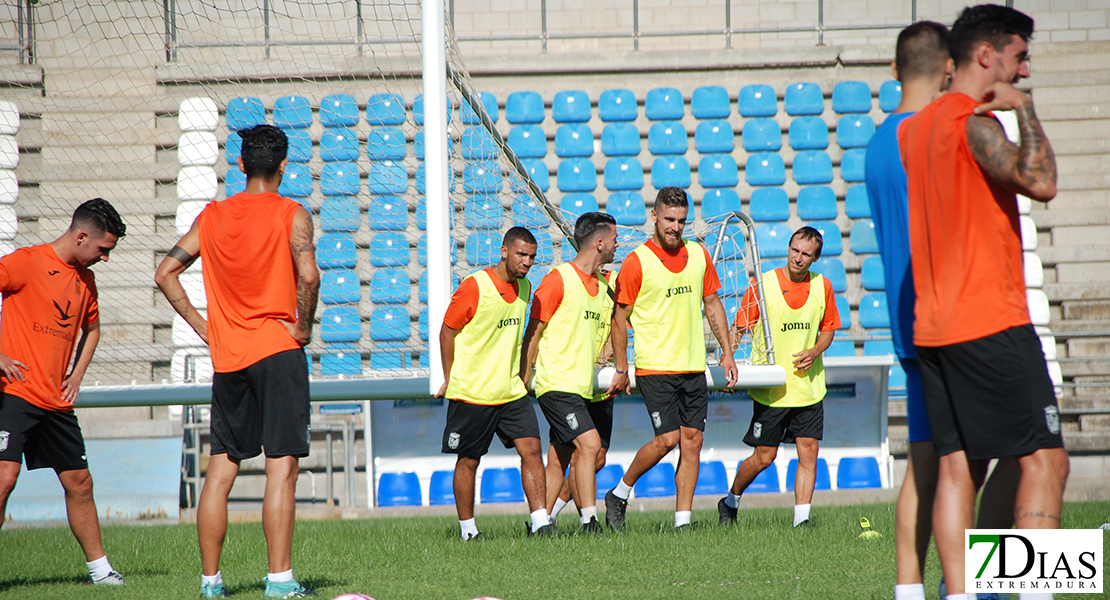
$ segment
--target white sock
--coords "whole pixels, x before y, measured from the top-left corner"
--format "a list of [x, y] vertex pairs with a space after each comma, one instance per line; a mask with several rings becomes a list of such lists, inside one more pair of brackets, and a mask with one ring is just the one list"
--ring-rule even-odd
[[894, 600], [925, 600], [924, 583], [918, 583], [916, 584], [897, 584], [894, 588]]
[[617, 485], [612, 491], [615, 496], [620, 499], [627, 500], [633, 488], [625, 483], [622, 478]]
[[561, 511], [569, 503], [564, 501], [560, 498], [558, 498], [555, 503], [553, 508], [549, 516], [550, 520], [555, 520]]
[[461, 532], [461, 536], [464, 541], [468, 539], [468, 537], [475, 535], [479, 533], [475, 523], [475, 519], [473, 518], [466, 520], [460, 520], [459, 523]]
[[1017, 595], [1019, 600], [1053, 600], [1053, 594], [1049, 593], [1021, 593]]
[[202, 574], [202, 585], [220, 585], [224, 583], [222, 577], [222, 571], [218, 571], [216, 575], [212, 576], [207, 576]]
[[282, 583], [289, 582], [294, 580], [293, 573], [293, 569], [288, 570], [280, 573], [268, 573], [267, 577], [267, 581], [271, 583]]
[[972, 593], [965, 593], [963, 594], [948, 594], [945, 598], [948, 600], [977, 600], [977, 595]]
[[691, 520], [691, 511], [676, 511], [675, 516], [675, 527], [677, 527], [690, 524]]
[[738, 502], [740, 498], [740, 495], [735, 495], [730, 490], [728, 494], [725, 498], [725, 502], [726, 506], [734, 509], [738, 508]]
[[793, 524], [795, 528], [809, 519], [811, 504], [803, 504], [801, 505], [795, 505], [794, 510], [794, 519]]
[[591, 506], [582, 509], [580, 518], [580, 522], [584, 525], [589, 523], [592, 519], [596, 518], [597, 514], [597, 510], [596, 506]]
[[86, 563], [92, 580], [97, 581], [109, 575], [113, 570], [106, 556], [106, 555], [98, 559]]
[[542, 527], [551, 524], [545, 509], [541, 508], [531, 513], [531, 531], [534, 532]]

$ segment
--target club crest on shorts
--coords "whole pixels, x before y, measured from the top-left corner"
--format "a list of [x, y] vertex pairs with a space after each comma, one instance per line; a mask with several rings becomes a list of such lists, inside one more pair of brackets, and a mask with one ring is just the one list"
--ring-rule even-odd
[[457, 432], [451, 432], [448, 437], [447, 444], [449, 448], [453, 450], [458, 448], [460, 441], [460, 434]]
[[575, 413], [568, 413], [565, 418], [569, 426], [572, 431], [577, 431], [579, 426], [579, 422]]
[[651, 416], [653, 424], [656, 429], [662, 427], [662, 421], [661, 417], [660, 412], [656, 411], [651, 413]]
[[762, 429], [762, 423], [757, 422], [752, 425], [752, 436], [757, 439], [761, 437]]
[[8, 447], [9, 443], [10, 433], [3, 429], [0, 433], [0, 452], [6, 451]]
[[1060, 426], [1058, 410], [1057, 406], [1053, 405], [1044, 408], [1046, 425], [1051, 434], [1060, 434]]

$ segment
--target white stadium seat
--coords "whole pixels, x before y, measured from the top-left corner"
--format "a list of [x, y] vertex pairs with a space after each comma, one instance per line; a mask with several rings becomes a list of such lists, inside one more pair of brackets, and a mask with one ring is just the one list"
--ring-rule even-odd
[[18, 229], [18, 218], [14, 206], [8, 205], [0, 205], [0, 240], [15, 240]]
[[178, 124], [182, 132], [195, 131], [215, 131], [219, 123], [219, 116], [217, 104], [210, 98], [197, 97], [184, 100], [179, 108]]
[[1024, 195], [1017, 195], [1017, 199], [1018, 209], [1020, 215], [1026, 215], [1030, 214], [1032, 205], [1032, 200]]
[[0, 204], [14, 204], [18, 198], [19, 192], [18, 180], [14, 171], [5, 169], [0, 169]]
[[1063, 396], [1063, 378], [1060, 363], [1055, 360], [1046, 361], [1050, 377], [1053, 383], [1055, 395], [1059, 398]]
[[1034, 289], [1026, 289], [1028, 308], [1033, 326], [1048, 326], [1050, 321], [1050, 316], [1049, 301], [1046, 294], [1043, 291]]
[[1038, 332], [1038, 334], [1046, 360], [1053, 361], [1057, 359], [1056, 337], [1050, 334], [1052, 333], [1045, 334]]
[[15, 169], [19, 163], [19, 158], [18, 145], [15, 137], [11, 135], [0, 135], [0, 169]]
[[1030, 216], [1021, 215], [1019, 220], [1023, 251], [1032, 251], [1036, 250], [1038, 245], [1036, 224]]
[[215, 200], [218, 192], [218, 184], [215, 170], [209, 166], [187, 166], [180, 169], [177, 185], [177, 194], [178, 200]]
[[[174, 347], [181, 348], [192, 348], [199, 347], [204, 348], [206, 345], [187, 322], [181, 317], [175, 314], [172, 324], [171, 335], [171, 340]], [[206, 318], [207, 318], [206, 311], [198, 311]]]
[[208, 203], [207, 201], [183, 201], [177, 206], [175, 217], [175, 228], [178, 235], [185, 235], [190, 229], [197, 216], [198, 216]]
[[192, 305], [199, 310], [205, 310], [207, 307], [207, 299], [204, 286], [202, 274], [201, 259], [199, 258], [187, 270], [179, 276], [179, 281], [183, 286], [188, 297]]
[[189, 131], [182, 134], [178, 146], [178, 161], [181, 166], [200, 166], [204, 165], [211, 166], [216, 164], [219, 156], [218, 142], [214, 133], [207, 131]]
[[181, 349], [175, 351], [171, 359], [171, 382], [176, 384], [180, 383], [211, 382], [214, 372], [211, 358], [207, 349]]
[[1045, 281], [1042, 262], [1039, 257], [1035, 252], [1023, 252], [1023, 264], [1026, 288], [1034, 288], [1039, 289], [1044, 286]]
[[13, 102], [0, 100], [0, 134], [7, 135], [15, 135], [20, 130], [20, 117], [18, 108]]

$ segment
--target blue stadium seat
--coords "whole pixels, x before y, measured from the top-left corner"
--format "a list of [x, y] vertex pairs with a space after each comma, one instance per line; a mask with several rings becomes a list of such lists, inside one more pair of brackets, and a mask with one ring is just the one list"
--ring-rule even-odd
[[486, 194], [474, 194], [466, 199], [464, 207], [464, 220], [468, 228], [475, 229], [486, 229], [497, 230], [501, 228], [503, 216], [503, 208], [499, 197]]
[[636, 99], [633, 93], [626, 89], [613, 89], [604, 91], [599, 95], [598, 110], [599, 118], [604, 122], [633, 121], [638, 117], [638, 109]]
[[774, 259], [770, 260], [765, 260], [761, 261], [761, 273], [764, 273], [785, 267], [787, 262], [786, 259]]
[[[854, 342], [850, 340], [838, 340], [834, 339], [833, 341], [824, 353], [824, 357], [852, 357], [856, 356]], [[840, 318], [844, 319], [843, 314]]]
[[367, 156], [371, 161], [403, 160], [407, 154], [407, 146], [404, 134], [400, 127], [380, 127], [369, 131], [367, 142]]
[[741, 297], [745, 292], [748, 282], [744, 263], [739, 260], [719, 260], [716, 264], [717, 271], [722, 285], [721, 295], [726, 298], [733, 297]]
[[853, 253], [858, 254], [871, 254], [879, 252], [877, 237], [874, 226], [874, 222], [869, 219], [861, 219], [853, 223], [849, 236], [850, 247]]
[[[412, 112], [413, 112], [413, 120], [418, 125], [424, 125], [423, 94], [418, 94], [414, 100]], [[450, 122], [452, 109], [450, 98], [446, 98], [445, 105], [445, 117], [448, 123]], [[392, 123], [380, 123], [383, 124], [394, 124]], [[368, 108], [368, 117], [369, 115], [369, 106]], [[402, 114], [402, 122], [403, 120], [403, 112]], [[373, 121], [371, 124], [375, 124]]]
[[479, 161], [466, 164], [463, 171], [463, 190], [468, 193], [498, 193], [502, 191], [504, 181], [497, 163], [493, 161]]
[[403, 307], [393, 306], [383, 306], [375, 309], [371, 314], [369, 325], [370, 337], [374, 342], [387, 341], [407, 341], [411, 334], [411, 322], [408, 314]]
[[879, 488], [882, 486], [878, 460], [874, 457], [842, 457], [838, 463], [837, 489]]
[[606, 493], [617, 486], [624, 473], [623, 467], [619, 464], [608, 464], [597, 473], [597, 495], [596, 499], [603, 499]]
[[292, 95], [276, 98], [273, 110], [274, 125], [282, 129], [299, 128], [309, 128], [313, 122], [311, 105], [307, 99], [301, 96]]
[[885, 292], [874, 292], [863, 296], [860, 301], [859, 312], [859, 320], [862, 327], [871, 329], [878, 328], [890, 328], [890, 323], [887, 305], [887, 298]]
[[843, 253], [843, 246], [842, 235], [838, 227], [834, 222], [828, 221], [813, 221], [805, 224], [816, 229], [821, 233], [823, 240], [822, 257], [839, 256]]
[[643, 474], [634, 485], [634, 493], [637, 498], [670, 497], [676, 495], [675, 474], [675, 468], [671, 463], [660, 462]]
[[[414, 186], [417, 194], [426, 194], [425, 177], [425, 162], [420, 162], [417, 167], [414, 179]], [[455, 170], [450, 168], [447, 170], [448, 180], [448, 190], [453, 193], [455, 189]], [[422, 220], [418, 214], [418, 227]]]
[[773, 461], [767, 468], [760, 472], [746, 489], [744, 493], [778, 493], [780, 489], [777, 466]]
[[411, 367], [411, 354], [406, 344], [395, 342], [384, 342], [375, 344], [374, 348], [370, 353], [370, 369], [375, 370], [398, 369], [407, 369]]
[[846, 192], [845, 203], [845, 215], [852, 219], [871, 218], [871, 208], [867, 191], [866, 186], [861, 184], [849, 186]]
[[480, 500], [482, 504], [493, 503], [507, 503], [524, 502], [525, 498], [519, 469], [514, 467], [508, 468], [486, 468], [481, 476], [480, 495]]
[[906, 388], [907, 384], [906, 374], [900, 363], [896, 362], [890, 368], [888, 375], [888, 398], [905, 398], [907, 394]]
[[614, 217], [618, 225], [629, 226], [636, 226], [643, 225], [646, 221], [646, 208], [643, 196], [637, 191], [616, 192], [610, 195], [607, 201], [605, 212]]
[[[717, 260], [743, 259], [745, 254], [745, 238], [739, 225], [733, 224], [728, 224], [725, 229], [723, 241], [721, 241], [721, 253], [717, 256]], [[710, 228], [705, 237], [705, 245], [707, 250], [711, 256], [715, 253], [715, 248], [719, 239], [719, 234], [720, 226]]]
[[360, 147], [359, 140], [355, 131], [349, 128], [328, 128], [323, 131], [320, 140], [320, 155], [323, 162], [355, 161], [359, 159]]
[[897, 109], [901, 102], [902, 92], [902, 87], [900, 82], [895, 80], [888, 80], [881, 85], [879, 95], [879, 105], [881, 110], [886, 113], [890, 113]]
[[325, 196], [322, 203], [319, 218], [320, 226], [323, 231], [343, 231], [350, 232], [357, 231], [361, 222], [361, 213], [356, 196]]
[[373, 273], [370, 284], [370, 300], [376, 304], [405, 304], [411, 299], [411, 280], [405, 271], [398, 269], [379, 269]]
[[850, 306], [846, 298], [841, 295], [836, 295], [836, 304], [839, 317], [841, 321], [841, 326], [838, 330], [846, 330], [850, 329], [852, 320]]
[[844, 293], [847, 289], [846, 270], [842, 261], [836, 258], [827, 258], [824, 257], [814, 262], [811, 267], [812, 272], [820, 274], [829, 280], [834, 292], [839, 293]]
[[824, 109], [824, 104], [821, 89], [814, 83], [798, 83], [789, 85], [786, 89], [784, 96], [784, 108], [787, 114], [792, 116], [811, 115], [821, 115]]
[[892, 340], [883, 340], [869, 339], [864, 341], [863, 348], [863, 352], [864, 356], [895, 356], [895, 351]]
[[792, 170], [794, 181], [800, 185], [813, 184], [822, 184], [831, 183], [833, 179], [833, 172], [831, 159], [825, 151], [819, 150], [805, 150], [795, 154]]
[[552, 115], [555, 123], [577, 123], [588, 122], [591, 117], [591, 110], [590, 101], [586, 93], [582, 91], [560, 91], [555, 94], [552, 105]]
[[703, 220], [708, 222], [719, 218], [728, 213], [742, 210], [741, 201], [739, 196], [735, 190], [729, 189], [716, 188], [716, 189], [707, 190], [701, 202], [702, 216]]
[[704, 154], [711, 153], [731, 153], [735, 148], [734, 133], [730, 124], [723, 120], [708, 120], [698, 124], [695, 131], [695, 147], [697, 151]]
[[[414, 156], [421, 161], [425, 160], [425, 135], [423, 130], [419, 130], [414, 134], [413, 147]], [[448, 134], [447, 138], [448, 156], [452, 156], [454, 151], [452, 138]]]
[[305, 129], [288, 129], [284, 131], [286, 135], [288, 144], [287, 153], [287, 160], [291, 163], [302, 163], [309, 162], [312, 157], [312, 141], [309, 130]]
[[856, 148], [844, 151], [841, 160], [841, 178], [846, 182], [864, 182], [865, 178], [865, 148]]
[[861, 269], [861, 284], [864, 290], [871, 291], [885, 291], [885, 274], [881, 256], [870, 256], [864, 259]]
[[673, 121], [655, 122], [649, 130], [648, 145], [650, 154], [657, 155], [686, 154], [688, 148], [688, 137], [685, 129], [681, 122]]
[[261, 124], [266, 124], [265, 109], [261, 101], [255, 97], [238, 97], [229, 100], [226, 107], [225, 120], [229, 131], [234, 132]]
[[765, 151], [776, 152], [782, 148], [782, 134], [780, 126], [775, 120], [768, 118], [755, 118], [745, 122], [742, 131], [742, 145], [747, 152], [761, 152]]
[[670, 156], [662, 156], [655, 159], [652, 166], [651, 175], [652, 185], [657, 189], [669, 186], [675, 186], [687, 189], [691, 184], [691, 174], [689, 164], [683, 155], [672, 155]]
[[325, 232], [319, 238], [316, 257], [318, 266], [323, 269], [353, 269], [357, 264], [356, 245], [352, 234], [343, 232]]
[[641, 141], [639, 131], [633, 124], [624, 122], [608, 123], [602, 131], [601, 142], [601, 151], [608, 157], [621, 156], [637, 156], [641, 150]]
[[[816, 473], [815, 490], [827, 490], [831, 489], [831, 479], [826, 459], [818, 457], [816, 467]], [[794, 482], [795, 482], [798, 459], [790, 459], [788, 465], [786, 479], [786, 491], [790, 492], [794, 491]]]
[[[524, 166], [530, 178], [537, 186], [542, 191], [547, 192], [550, 186], [550, 175], [546, 163], [540, 159], [521, 159], [522, 166]], [[513, 171], [510, 175], [510, 181], [513, 191], [522, 192], [526, 192], [528, 188], [524, 184], [518, 174]]]
[[325, 344], [320, 356], [320, 368], [322, 376], [357, 375], [362, 375], [362, 358], [355, 344], [349, 343], [338, 343], [334, 344]]
[[361, 320], [356, 306], [350, 305], [342, 305], [338, 306], [325, 306], [320, 318], [321, 330], [321, 340], [328, 343], [341, 342], [358, 342], [361, 336]]
[[800, 219], [807, 221], [812, 220], [835, 220], [838, 214], [836, 196], [832, 189], [826, 186], [814, 186], [801, 188], [798, 193], [797, 202], [797, 213]]
[[359, 112], [356, 99], [350, 94], [330, 94], [324, 96], [319, 109], [319, 116], [321, 124], [324, 128], [343, 127], [353, 127], [359, 123]]
[[372, 266], [377, 267], [395, 267], [408, 265], [410, 261], [409, 243], [404, 233], [387, 232], [375, 234], [371, 239], [369, 245], [369, 259]]
[[769, 85], [761, 84], [745, 85], [740, 89], [738, 97], [738, 108], [741, 115], [746, 118], [763, 117], [773, 117], [777, 112], [777, 99], [774, 91]]
[[321, 191], [324, 196], [357, 195], [361, 190], [361, 184], [357, 162], [350, 161], [345, 161], [325, 164], [322, 169], [320, 180]]
[[560, 209], [569, 222], [573, 223], [583, 214], [587, 212], [595, 212], [599, 211], [599, 207], [598, 202], [592, 194], [586, 193], [571, 193], [564, 195], [560, 202]]
[[713, 154], [703, 156], [699, 162], [698, 175], [699, 184], [704, 188], [714, 188], [721, 187], [730, 188], [738, 185], [738, 169], [735, 161], [730, 154]]
[[811, 117], [799, 117], [792, 120], [789, 127], [788, 137], [791, 148], [795, 150], [823, 150], [828, 148], [829, 144], [828, 128], [823, 118], [810, 116]]
[[[427, 234], [422, 234], [418, 240], [417, 251], [418, 264], [421, 266], [427, 266]], [[450, 256], [450, 261], [451, 265], [455, 265], [457, 261], [457, 246], [452, 239], [448, 244]]]
[[785, 223], [764, 223], [756, 226], [755, 235], [761, 258], [767, 258], [784, 257], [788, 255], [788, 246], [792, 231]]
[[[418, 286], [418, 300], [422, 303], [427, 303], [428, 299], [428, 294], [427, 271], [423, 271], [419, 277]], [[450, 291], [453, 293], [458, 287], [460, 282], [457, 274], [452, 271], [451, 278], [451, 286]]]
[[525, 123], [534, 124], [542, 123], [544, 119], [544, 106], [542, 98], [538, 93], [529, 91], [520, 91], [512, 93], [508, 96], [505, 109], [506, 118], [510, 124], [521, 124]]
[[533, 232], [537, 242], [537, 253], [535, 261], [535, 265], [550, 265], [554, 260], [554, 243], [551, 235], [546, 229]]
[[637, 158], [633, 157], [610, 158], [606, 163], [604, 169], [604, 183], [606, 188], [611, 191], [636, 190], [642, 189], [644, 185], [644, 179], [642, 166]]
[[228, 136], [225, 142], [225, 155], [226, 161], [229, 166], [229, 170], [233, 169], [238, 170], [237, 164], [237, 160], [241, 154], [241, 150], [242, 140], [238, 133], [233, 131]]
[[555, 154], [561, 158], [582, 157], [591, 157], [594, 152], [594, 142], [592, 132], [588, 126], [580, 123], [564, 124], [557, 129], [554, 144]]
[[752, 219], [758, 222], [771, 221], [784, 222], [788, 220], [790, 216], [789, 198], [784, 190], [780, 188], [756, 188], [752, 193], [749, 204], [749, 212]]
[[[408, 174], [403, 164], [391, 161], [370, 161], [367, 176], [367, 192], [376, 195], [383, 195], [392, 194], [397, 195], [406, 193], [408, 189]], [[339, 163], [332, 163], [324, 166], [325, 170], [332, 164]]]
[[313, 178], [308, 166], [302, 163], [287, 163], [285, 171], [278, 192], [283, 196], [295, 198], [306, 198], [312, 195], [314, 186]]
[[833, 111], [839, 114], [852, 113], [868, 113], [871, 109], [871, 92], [867, 83], [860, 81], [841, 81], [834, 86], [832, 97], [832, 105]]
[[464, 128], [460, 138], [460, 154], [465, 160], [484, 159], [497, 159], [500, 155], [500, 151], [491, 133], [480, 126], [471, 126]]
[[393, 195], [385, 195], [371, 198], [367, 212], [369, 229], [373, 230], [392, 231], [404, 231], [408, 224], [408, 206], [403, 198]]
[[719, 86], [704, 86], [694, 90], [691, 101], [691, 111], [695, 118], [702, 119], [727, 119], [731, 113], [731, 104], [726, 89]]
[[614, 263], [620, 263], [636, 248], [647, 240], [649, 235], [639, 230], [618, 230], [618, 247], [614, 257]]
[[836, 135], [837, 144], [844, 149], [866, 147], [875, 131], [875, 124], [869, 115], [845, 115], [838, 120]]
[[547, 141], [543, 131], [538, 125], [519, 125], [512, 128], [509, 133], [507, 144], [519, 158], [544, 158], [547, 153]]
[[[492, 123], [498, 122], [499, 111], [496, 96], [490, 92], [477, 92], [477, 98], [486, 114]], [[459, 117], [461, 122], [466, 125], [477, 125], [481, 123], [479, 117], [468, 102], [462, 101], [459, 106]]]
[[685, 114], [685, 105], [681, 93], [675, 88], [656, 88], [648, 91], [645, 101], [645, 114], [649, 120], [680, 120]]
[[597, 172], [593, 162], [584, 158], [572, 158], [560, 161], [557, 172], [557, 185], [561, 192], [593, 192], [597, 186]]
[[551, 221], [538, 205], [536, 200], [530, 195], [526, 194], [518, 194], [513, 197], [512, 204], [512, 216], [513, 224], [530, 228], [545, 227], [550, 225]]
[[539, 285], [545, 276], [550, 273], [551, 267], [537, 264], [534, 264], [532, 268], [529, 271], [526, 278], [529, 280], [533, 292]]
[[418, 331], [421, 341], [425, 342], [425, 343], [429, 341], [428, 312], [426, 305], [421, 311], [418, 317]]
[[785, 184], [785, 166], [782, 158], [778, 153], [762, 152], [748, 155], [745, 170], [746, 182], [752, 186], [776, 186]]
[[701, 462], [695, 489], [695, 495], [719, 495], [724, 494], [729, 491], [729, 483], [723, 462], [719, 461], [712, 461], [706, 462]]
[[491, 266], [500, 261], [501, 236], [491, 233], [480, 233], [472, 233], [467, 236], [465, 244], [465, 259], [468, 264], [474, 267], [483, 268]]
[[453, 471], [443, 471], [436, 471], [432, 473], [429, 488], [429, 503], [431, 506], [454, 505], [455, 501], [453, 490]]
[[[393, 93], [372, 94], [367, 101], [366, 114], [366, 120], [371, 125], [399, 125], [405, 122], [405, 106], [403, 96]], [[421, 115], [422, 122], [422, 110]]]

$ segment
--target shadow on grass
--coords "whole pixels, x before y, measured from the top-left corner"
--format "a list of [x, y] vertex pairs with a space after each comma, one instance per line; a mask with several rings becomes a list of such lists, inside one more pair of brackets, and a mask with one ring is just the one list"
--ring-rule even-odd
[[[311, 590], [318, 590], [324, 588], [349, 585], [349, 582], [345, 580], [335, 580], [322, 577], [309, 577], [297, 580], [301, 585]], [[227, 592], [229, 596], [234, 596], [238, 594], [249, 593], [260, 594], [265, 592], [265, 585], [260, 579], [256, 582], [227, 586]]]
[[5, 580], [0, 580], [0, 592], [4, 592], [8, 590], [39, 585], [58, 584], [84, 584], [88, 583], [88, 575], [84, 576], [71, 576], [49, 577], [35, 578], [21, 577], [17, 577]]

